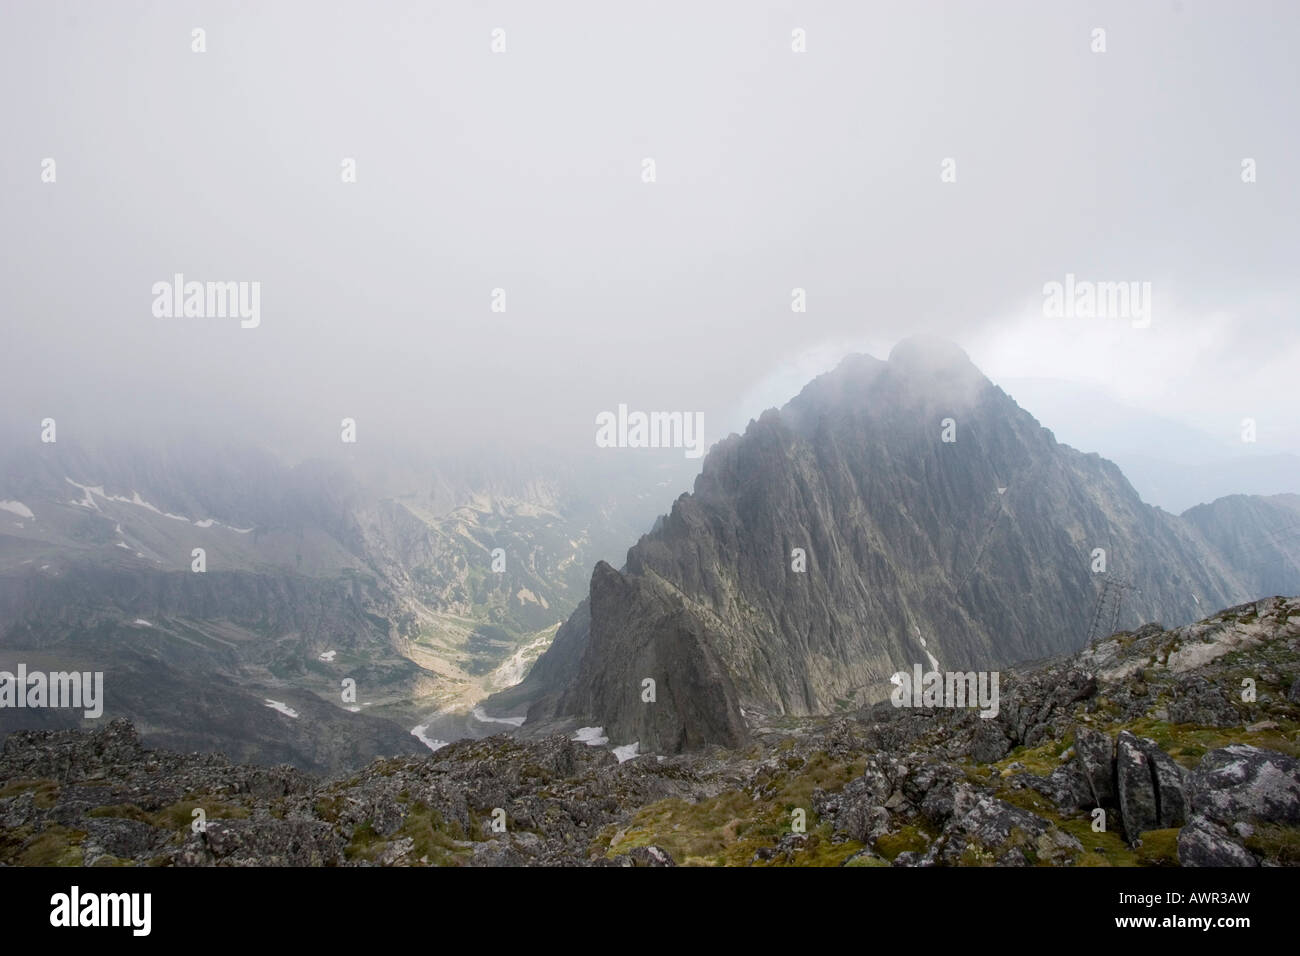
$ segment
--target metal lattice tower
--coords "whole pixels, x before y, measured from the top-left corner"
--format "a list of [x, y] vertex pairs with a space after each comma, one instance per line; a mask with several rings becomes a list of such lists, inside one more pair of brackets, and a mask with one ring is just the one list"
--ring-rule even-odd
[[1138, 590], [1134, 585], [1122, 578], [1108, 573], [1103, 580], [1103, 587], [1095, 606], [1085, 646], [1102, 637], [1106, 637], [1115, 632], [1122, 605], [1123, 593], [1128, 590]]

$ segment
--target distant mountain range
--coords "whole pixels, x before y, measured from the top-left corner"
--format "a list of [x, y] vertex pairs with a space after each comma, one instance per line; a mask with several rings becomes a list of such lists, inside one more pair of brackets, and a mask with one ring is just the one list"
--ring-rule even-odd
[[[91, 450], [64, 441], [12, 450], [0, 464], [0, 670], [35, 661], [105, 673], [106, 716], [129, 716], [151, 744], [184, 750], [223, 750], [234, 759], [291, 763], [321, 771], [359, 765], [377, 754], [425, 751], [441, 740], [495, 732], [501, 725], [475, 719], [471, 708], [486, 694], [520, 679], [585, 592], [592, 563], [619, 552], [652, 522], [669, 485], [684, 486], [681, 458], [610, 459], [579, 465], [542, 459], [483, 466], [438, 463], [398, 470], [333, 460], [287, 466], [253, 447], [206, 448], [197, 443], [166, 449], [117, 444]], [[58, 710], [0, 710], [0, 729], [68, 727], [79, 717]], [[345, 699], [343, 680], [355, 680], [355, 700]]]
[[[917, 663], [978, 670], [1074, 650], [1092, 633], [1157, 620], [1172, 626], [1265, 594], [1300, 592], [1300, 497], [1229, 496], [1176, 516], [1146, 504], [1113, 463], [1062, 444], [950, 344], [911, 340], [884, 361], [855, 355], [711, 450], [690, 494], [677, 497], [700, 467], [677, 452], [603, 449], [579, 459], [521, 452], [495, 461], [390, 461], [358, 455], [291, 465], [249, 445], [10, 443], [0, 463], [0, 671], [19, 665], [105, 672], [105, 717], [130, 717], [150, 747], [224, 752], [237, 762], [287, 762], [321, 773], [359, 766], [377, 754], [420, 753], [459, 737], [591, 726], [616, 745], [663, 753], [745, 741], [756, 720], [847, 711], [883, 697], [891, 674]], [[0, 731], [83, 726], [80, 715], [66, 710], [0, 709]]]
[[1058, 440], [1084, 450], [1094, 451], [1115, 462], [1146, 502], [1175, 513], [1234, 494], [1268, 495], [1295, 492], [1300, 471], [1300, 456], [1271, 447], [1261, 436], [1257, 443], [1242, 441], [1239, 418], [1222, 434], [1214, 435], [1118, 402], [1099, 389], [1053, 379], [1012, 379], [998, 384], [1053, 431]]

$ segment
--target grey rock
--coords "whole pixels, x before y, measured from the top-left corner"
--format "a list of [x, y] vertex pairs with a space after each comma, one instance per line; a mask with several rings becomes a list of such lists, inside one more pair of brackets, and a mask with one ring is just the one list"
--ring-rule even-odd
[[1014, 742], [1007, 737], [998, 721], [994, 720], [980, 720], [974, 731], [969, 752], [972, 759], [978, 763], [991, 763], [1000, 760], [1014, 748]]
[[675, 867], [676, 863], [667, 851], [655, 845], [634, 848], [623, 856], [631, 860], [634, 866], [641, 867]]
[[1116, 754], [1116, 785], [1124, 832], [1130, 844], [1136, 844], [1141, 833], [1158, 827], [1159, 817], [1152, 766], [1144, 748], [1136, 736], [1127, 731], [1122, 731], [1117, 739]]
[[266, 821], [240, 820], [210, 820], [202, 833], [193, 835], [187, 842], [176, 862], [180, 865], [226, 865], [319, 866], [340, 858], [344, 842], [342, 836], [327, 823], [314, 821], [284, 821], [271, 819]]
[[1223, 687], [1201, 676], [1191, 676], [1174, 687], [1173, 696], [1167, 707], [1169, 718], [1173, 723], [1215, 727], [1233, 727], [1243, 723], [1241, 715]]
[[1044, 795], [1065, 815], [1071, 815], [1097, 805], [1088, 782], [1076, 766], [1072, 763], [1054, 769], [1048, 776], [1025, 774], [1020, 777], [1024, 784]]
[[1139, 738], [1139, 743], [1148, 761], [1152, 773], [1157, 810], [1157, 828], [1179, 827], [1185, 823], [1188, 815], [1188, 801], [1185, 786], [1183, 769], [1153, 741], [1145, 738]]
[[1180, 865], [1188, 867], [1258, 866], [1255, 856], [1234, 840], [1224, 827], [1200, 815], [1192, 817], [1179, 833], [1177, 845]]
[[1092, 728], [1080, 725], [1075, 732], [1075, 749], [1078, 768], [1089, 788], [1094, 806], [1111, 807], [1116, 805], [1114, 744], [1109, 736]]
[[79, 825], [88, 833], [82, 845], [84, 860], [87, 865], [92, 865], [101, 857], [105, 855], [127, 860], [150, 857], [161, 849], [170, 837], [169, 833], [137, 820], [118, 818], [88, 818]]
[[1083, 850], [1081, 844], [1073, 837], [1038, 816], [981, 791], [962, 785], [956, 788], [955, 808], [939, 839], [931, 847], [926, 856], [930, 862], [957, 863], [971, 849], [988, 854], [998, 865], [1027, 865], [1031, 859], [1054, 864], [1066, 863]]
[[1188, 799], [1193, 812], [1228, 827], [1239, 822], [1300, 825], [1300, 760], [1281, 753], [1243, 744], [1237, 744], [1208, 752], [1188, 778]]

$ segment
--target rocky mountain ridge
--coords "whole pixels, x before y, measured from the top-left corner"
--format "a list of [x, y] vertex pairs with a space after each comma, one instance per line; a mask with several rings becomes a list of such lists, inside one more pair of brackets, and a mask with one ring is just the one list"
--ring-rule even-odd
[[1230, 608], [1198, 623], [1168, 630], [1154, 624], [1102, 638], [1081, 652], [1004, 672], [998, 717], [986, 720], [970, 709], [894, 707], [887, 701], [838, 717], [774, 718], [758, 726], [746, 747], [619, 760], [591, 733], [522, 741], [505, 735], [458, 742], [431, 754], [377, 760], [358, 773], [322, 779], [292, 768], [231, 765], [223, 756], [146, 751], [129, 723], [117, 720], [99, 731], [37, 731], [12, 734], [0, 754], [0, 863], [31, 865], [910, 865], [1297, 865], [1300, 853], [1300, 599], [1279, 597]]
[[1258, 565], [1238, 567], [1208, 524], [1177, 518], [1143, 503], [1114, 464], [1063, 445], [977, 370], [961, 350], [947, 343], [908, 339], [884, 362], [856, 355], [810, 384], [799, 396], [713, 448], [694, 487], [631, 549], [621, 571], [601, 562], [593, 571], [587, 602], [572, 615], [524, 683], [490, 701], [498, 710], [523, 714], [540, 732], [567, 719], [604, 726], [613, 740], [658, 753], [674, 753], [714, 743], [740, 747], [756, 717], [839, 713], [885, 696], [891, 674], [929, 659], [953, 670], [986, 669], [1076, 649], [1096, 630], [1136, 625], [1145, 620], [1192, 621], [1209, 608], [1255, 598], [1264, 580], [1285, 592], [1300, 590], [1300, 567], [1265, 576]]

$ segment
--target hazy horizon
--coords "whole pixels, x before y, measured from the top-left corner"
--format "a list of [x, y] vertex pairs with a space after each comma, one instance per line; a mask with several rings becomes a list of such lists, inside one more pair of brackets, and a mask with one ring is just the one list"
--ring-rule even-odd
[[[393, 3], [380, 18], [348, 5], [283, 3], [251, 14], [219, 3], [82, 5], [8, 4], [0, 70], [12, 90], [0, 167], [0, 207], [8, 225], [0, 270], [8, 303], [0, 426], [36, 441], [42, 418], [58, 420], [61, 440], [98, 435], [236, 435], [295, 456], [336, 443], [342, 418], [356, 420], [360, 455], [369, 440], [436, 454], [510, 454], [522, 448], [591, 449], [595, 415], [618, 406], [702, 413], [709, 446], [855, 351], [884, 357], [898, 340], [919, 332], [953, 339], [992, 380], [1055, 379], [1232, 444], [1247, 417], [1258, 424], [1253, 453], [1300, 453], [1300, 394], [1287, 373], [1300, 359], [1294, 312], [1300, 192], [1288, 169], [1300, 136], [1283, 117], [1300, 113], [1300, 71], [1289, 42], [1300, 15], [1292, 4], [1259, 4], [1250, 18], [1212, 3], [1104, 4], [1072, 10], [1030, 3], [786, 6], [773, 4], [665, 5], [643, 18], [584, 2], [544, 11], [519, 3], [435, 10]], [[260, 283], [259, 319], [156, 317], [154, 285], [180, 274], [188, 281]], [[1149, 325], [1117, 317], [1046, 318], [1043, 287], [1067, 280], [1150, 283]], [[1094, 415], [1085, 404], [1043, 424], [1069, 434]], [[1256, 182], [1242, 182], [1245, 157], [1257, 165]], [[1106, 52], [1093, 52], [1095, 28], [1105, 29]]]

